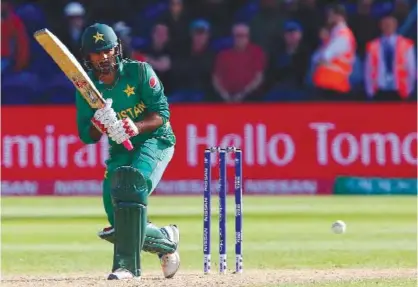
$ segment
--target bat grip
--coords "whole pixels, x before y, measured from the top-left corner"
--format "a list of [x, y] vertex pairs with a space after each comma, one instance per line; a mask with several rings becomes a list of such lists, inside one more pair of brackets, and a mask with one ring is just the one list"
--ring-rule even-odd
[[133, 145], [132, 143], [129, 139], [125, 141], [124, 140], [123, 144], [126, 149], [130, 151], [133, 150]]

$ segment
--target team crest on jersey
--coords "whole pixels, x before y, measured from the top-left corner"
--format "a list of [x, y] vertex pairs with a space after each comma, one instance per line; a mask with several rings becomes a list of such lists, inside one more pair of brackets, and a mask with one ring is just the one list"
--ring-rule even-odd
[[157, 80], [155, 76], [153, 76], [149, 79], [149, 83], [150, 87], [154, 89], [155, 88], [157, 84]]
[[150, 88], [154, 89], [155, 90], [159, 90], [160, 88], [159, 80], [158, 79], [154, 72], [149, 79], [149, 84]]

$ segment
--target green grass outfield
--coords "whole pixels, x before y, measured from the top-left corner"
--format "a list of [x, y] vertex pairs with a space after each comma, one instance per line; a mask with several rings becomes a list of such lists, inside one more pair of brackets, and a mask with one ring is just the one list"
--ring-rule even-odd
[[[417, 264], [417, 223], [416, 218], [417, 206], [416, 197], [259, 197], [249, 196], [244, 198], [244, 224], [243, 233], [244, 271], [250, 269], [294, 269], [385, 268], [415, 268]], [[59, 273], [107, 272], [111, 265], [112, 249], [110, 244], [97, 238], [96, 232], [107, 224], [102, 208], [100, 197], [76, 197], [32, 198], [17, 197], [13, 198], [2, 198], [1, 209], [2, 214], [1, 267], [3, 276], [21, 274], [38, 276]], [[159, 225], [177, 223], [181, 231], [181, 243], [182, 271], [202, 271], [202, 197], [151, 197], [149, 205], [149, 216], [152, 222]], [[284, 286], [340, 286], [416, 286], [416, 279], [388, 279], [374, 280], [366, 278], [362, 280], [336, 283], [304, 283], [300, 285], [279, 285]], [[234, 215], [233, 198], [228, 198], [227, 245], [230, 269], [234, 266]], [[213, 196], [212, 237], [212, 267], [215, 272], [218, 267], [217, 198]], [[143, 258], [144, 270], [160, 270], [156, 256], [145, 254]], [[339, 219], [347, 222], [347, 233], [340, 235], [332, 234], [330, 224]]]

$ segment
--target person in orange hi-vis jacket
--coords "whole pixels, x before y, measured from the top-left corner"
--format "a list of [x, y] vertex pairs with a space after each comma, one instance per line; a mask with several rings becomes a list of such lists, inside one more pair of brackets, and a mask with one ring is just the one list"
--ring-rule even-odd
[[1, 1], [1, 39], [2, 37], [1, 46], [1, 69], [2, 73], [15, 72], [21, 71], [29, 65], [30, 57], [29, 36], [23, 22], [16, 14], [10, 1]]
[[366, 51], [365, 72], [365, 87], [368, 98], [370, 99], [382, 101], [392, 100], [397, 101], [410, 99], [414, 89], [416, 81], [417, 70], [415, 50], [416, 48], [413, 41], [396, 33], [397, 25], [397, 19], [392, 15], [389, 14], [382, 17], [380, 24], [382, 36], [375, 39], [367, 43]]
[[350, 82], [350, 78], [356, 55], [356, 41], [352, 32], [346, 24], [346, 14], [344, 6], [338, 4], [334, 4], [327, 7], [327, 21], [331, 31], [329, 40], [325, 45], [318, 56], [318, 61], [313, 74], [313, 83], [316, 89], [316, 96], [322, 100], [348, 100], [352, 99], [350, 94], [351, 90]]

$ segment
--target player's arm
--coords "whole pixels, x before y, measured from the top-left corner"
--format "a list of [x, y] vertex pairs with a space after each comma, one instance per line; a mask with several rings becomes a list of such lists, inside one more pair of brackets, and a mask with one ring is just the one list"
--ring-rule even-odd
[[166, 96], [164, 94], [164, 89], [162, 84], [156, 75], [154, 71], [151, 66], [147, 63], [140, 63], [139, 66], [140, 86], [142, 90], [142, 94], [144, 95], [143, 100], [144, 103], [147, 108], [148, 112], [147, 116], [142, 120], [135, 123], [138, 128], [139, 133], [148, 133], [153, 131], [157, 129], [166, 123], [169, 119], [170, 115], [169, 108]]
[[93, 144], [99, 141], [103, 133], [97, 129], [92, 123], [91, 120], [94, 114], [94, 111], [88, 104], [78, 91], [76, 93], [76, 100], [77, 120], [77, 124], [79, 137], [83, 143], [88, 144]]

